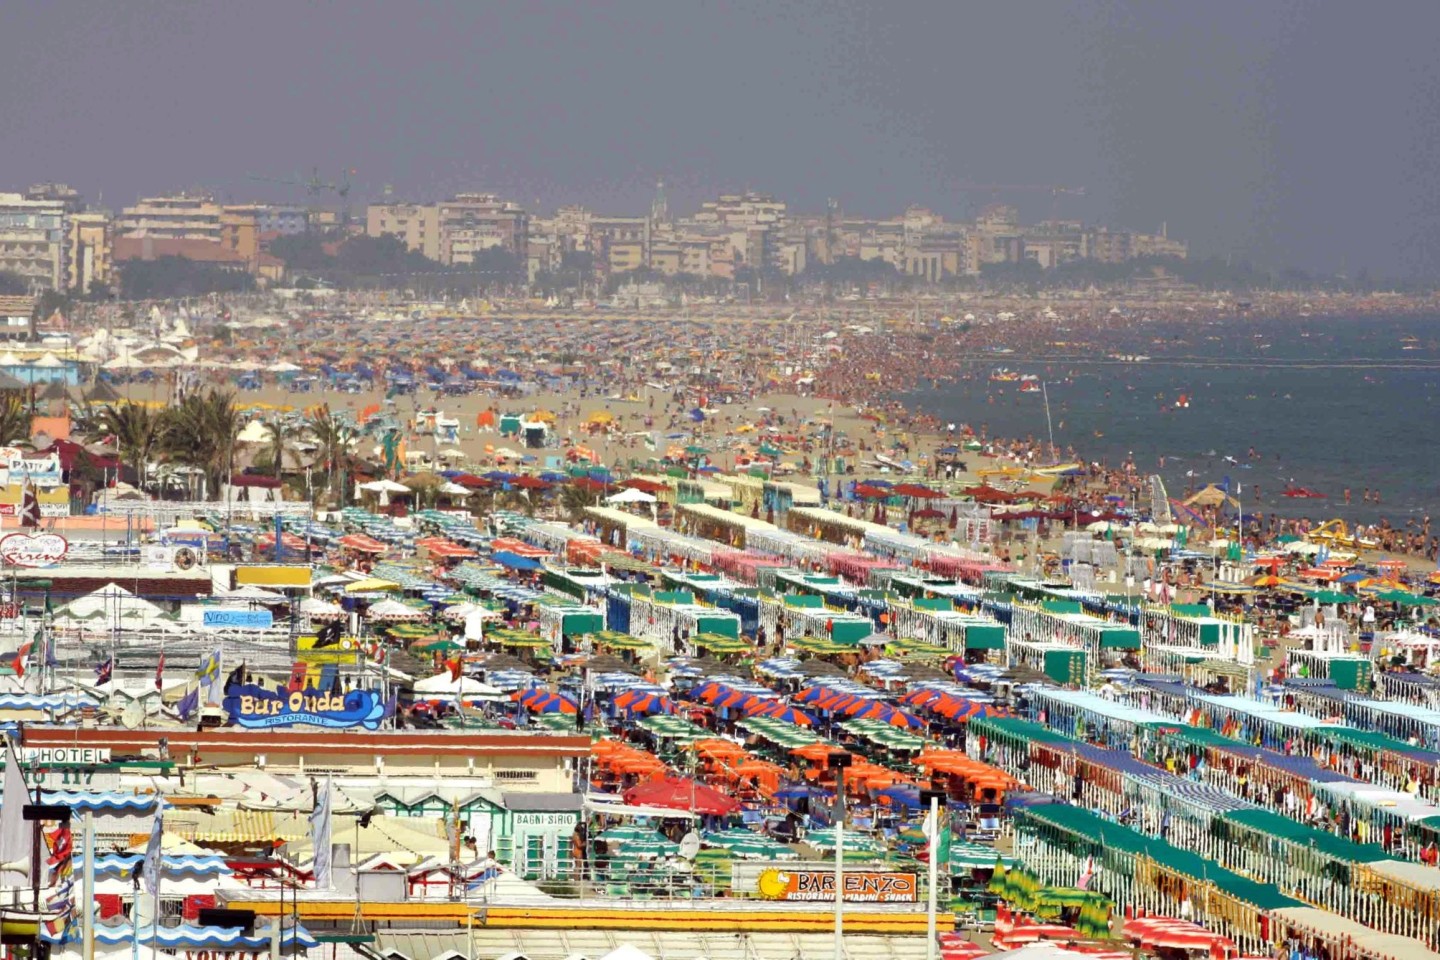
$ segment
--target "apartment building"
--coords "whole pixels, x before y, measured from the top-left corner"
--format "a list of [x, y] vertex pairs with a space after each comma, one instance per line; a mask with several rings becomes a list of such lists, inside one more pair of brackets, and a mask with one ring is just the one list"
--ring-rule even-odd
[[65, 264], [66, 237], [65, 232], [66, 202], [55, 199], [31, 199], [21, 193], [0, 193], [0, 270], [17, 275], [30, 285], [32, 291], [63, 289], [66, 281]]
[[71, 214], [68, 218], [66, 229], [66, 254], [65, 258], [66, 288], [84, 294], [95, 284], [111, 283], [113, 270], [113, 222], [107, 213], [97, 211]]
[[176, 196], [144, 198], [132, 206], [123, 209], [116, 225], [118, 236], [125, 238], [149, 238], [161, 240], [205, 240], [219, 243], [222, 238], [222, 224], [223, 208], [209, 196], [180, 194]]

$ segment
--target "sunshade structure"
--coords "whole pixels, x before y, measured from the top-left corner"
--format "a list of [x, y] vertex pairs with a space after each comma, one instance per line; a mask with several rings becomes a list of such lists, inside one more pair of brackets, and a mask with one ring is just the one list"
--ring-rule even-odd
[[1260, 947], [1266, 941], [1258, 915], [1283, 908], [1304, 906], [1270, 884], [1260, 883], [1226, 869], [1219, 864], [1161, 840], [1151, 838], [1078, 807], [1055, 803], [1022, 807], [1016, 811], [1016, 826], [1022, 840], [1039, 844], [1041, 879], [1066, 884], [1090, 865], [1098, 869], [1102, 890], [1118, 903], [1138, 904], [1154, 912], [1179, 913], [1178, 891], [1185, 890], [1204, 904], [1204, 912], [1218, 931], [1247, 950]]
[[710, 732], [681, 717], [663, 713], [649, 715], [638, 723], [639, 727], [659, 739], [685, 743], [706, 739], [711, 736]]
[[618, 775], [624, 775], [654, 779], [663, 779], [667, 774], [667, 766], [653, 754], [617, 740], [602, 739], [594, 742], [591, 747], [591, 753], [598, 765]]
[[577, 714], [579, 710], [578, 705], [569, 698], [541, 687], [535, 687], [512, 696], [525, 709], [533, 713], [554, 713]]
[[798, 859], [798, 853], [786, 845], [748, 829], [742, 828], [734, 828], [723, 832], [702, 834], [701, 841], [704, 845], [726, 848], [734, 857], [748, 859], [779, 860]]
[[693, 812], [701, 814], [722, 816], [737, 812], [741, 808], [738, 801], [714, 788], [691, 779], [668, 778], [638, 785], [625, 791], [624, 798], [627, 803]]
[[615, 708], [628, 714], [642, 716], [659, 713], [673, 713], [675, 708], [673, 703], [663, 694], [642, 690], [628, 690], [617, 695], [611, 702]]
[[429, 618], [425, 611], [394, 600], [382, 600], [371, 605], [367, 610], [365, 616], [372, 621], [381, 622], [389, 622], [420, 621]]
[[502, 550], [492, 554], [490, 558], [494, 563], [509, 569], [525, 572], [540, 570], [543, 565], [538, 559], [522, 556], [511, 551]]
[[383, 554], [388, 548], [384, 543], [366, 534], [356, 533], [341, 537], [337, 542], [342, 549], [373, 555]]

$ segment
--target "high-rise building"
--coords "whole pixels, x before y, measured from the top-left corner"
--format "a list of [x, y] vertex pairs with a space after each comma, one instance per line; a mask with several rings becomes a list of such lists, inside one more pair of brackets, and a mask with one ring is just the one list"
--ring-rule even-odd
[[29, 199], [20, 193], [0, 193], [0, 271], [15, 274], [30, 285], [32, 291], [63, 289], [65, 284], [65, 201], [56, 199]]

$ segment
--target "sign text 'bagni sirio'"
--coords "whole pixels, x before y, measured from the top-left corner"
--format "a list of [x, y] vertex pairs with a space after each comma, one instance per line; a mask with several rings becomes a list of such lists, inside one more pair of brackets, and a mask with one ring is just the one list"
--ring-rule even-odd
[[354, 690], [333, 694], [310, 689], [294, 691], [265, 689], [252, 683], [231, 687], [223, 701], [224, 709], [238, 726], [251, 729], [306, 725], [334, 728], [350, 728], [377, 729], [386, 712], [385, 706], [375, 692], [367, 690]]

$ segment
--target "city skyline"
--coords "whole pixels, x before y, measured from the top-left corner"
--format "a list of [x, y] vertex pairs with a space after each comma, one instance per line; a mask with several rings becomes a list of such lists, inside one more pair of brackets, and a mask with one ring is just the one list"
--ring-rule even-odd
[[[355, 198], [438, 197], [482, 189], [543, 210], [579, 202], [599, 211], [642, 209], [660, 176], [677, 206], [695, 207], [703, 198], [755, 188], [787, 199], [796, 209], [823, 210], [827, 197], [863, 216], [884, 216], [915, 203], [958, 220], [975, 210], [974, 184], [1085, 187], [1085, 196], [1066, 196], [1063, 215], [1154, 232], [1165, 221], [1197, 254], [1246, 258], [1270, 267], [1440, 277], [1440, 200], [1429, 187], [1440, 167], [1440, 66], [1428, 51], [1440, 8], [1414, 0], [1367, 6], [1290, 4], [1126, 5], [784, 3], [680, 6], [626, 3], [603, 9], [563, 4], [496, 7], [434, 2], [402, 17], [399, 4], [356, 2], [343, 10], [260, 2], [248, 5], [51, 3], [10, 9], [0, 44], [0, 112], [8, 121], [6, 179], [11, 184], [69, 181], [115, 210], [143, 197], [199, 185], [236, 200], [303, 200], [293, 190], [252, 180], [355, 170]], [[1033, 191], [1008, 197], [1030, 222], [1045, 217], [1051, 199]]]

